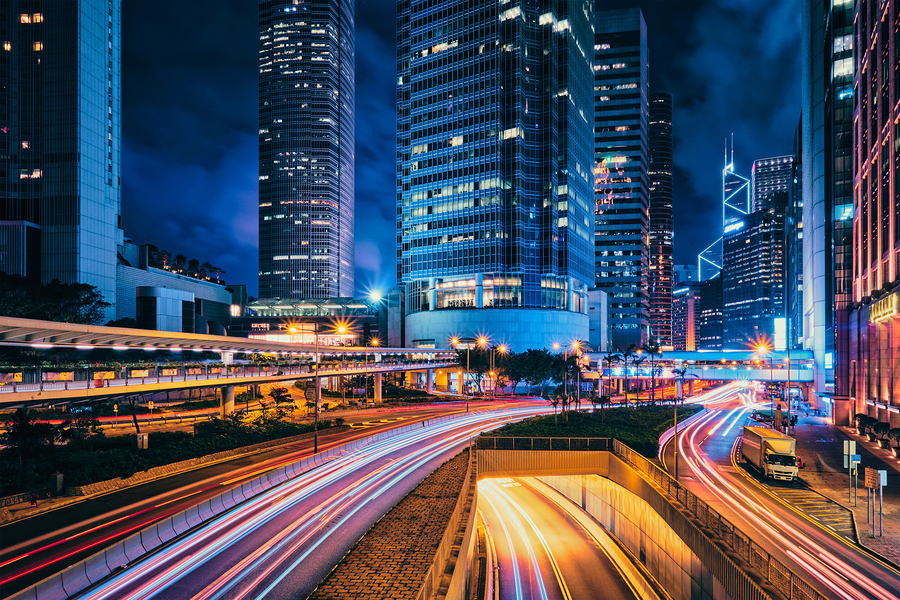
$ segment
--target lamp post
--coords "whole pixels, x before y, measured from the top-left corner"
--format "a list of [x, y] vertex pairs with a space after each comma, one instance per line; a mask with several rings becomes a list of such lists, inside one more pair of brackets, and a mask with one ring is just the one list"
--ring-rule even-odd
[[374, 337], [367, 341], [365, 346], [364, 369], [364, 385], [365, 401], [365, 405], [368, 406], [368, 348], [370, 344], [373, 348], [378, 346], [380, 342], [377, 337]]
[[501, 345], [491, 348], [491, 366], [492, 388], [492, 395], [491, 393], [492, 401], [495, 397], [496, 384], [499, 374], [499, 366], [495, 371], [494, 356], [495, 351], [505, 355], [508, 351], [508, 347], [504, 344], [499, 344]]
[[[469, 373], [469, 352], [470, 346], [467, 342], [466, 347], [466, 375], [470, 374]], [[458, 350], [458, 346], [461, 341], [459, 337], [455, 336], [450, 340], [454, 348]], [[469, 397], [468, 390], [465, 390], [466, 402], [466, 412], [469, 412]], [[462, 388], [459, 392], [463, 392]]]
[[[564, 385], [564, 395], [566, 399], [568, 399], [567, 386], [568, 375], [567, 360], [567, 353], [570, 346], [563, 347], [564, 353], [563, 373]], [[577, 353], [581, 346], [581, 342], [578, 340], [572, 341], [571, 347], [573, 350], [573, 354]], [[553, 350], [559, 350], [562, 346], [558, 343], [553, 343]], [[580, 393], [579, 398], [580, 400]]]
[[775, 428], [775, 399], [773, 394], [771, 394], [771, 387], [773, 383], [773, 367], [774, 353], [771, 352], [767, 345], [763, 344], [759, 344], [756, 349], [758, 354], [760, 354], [763, 358], [767, 354], [769, 354], [770, 362], [770, 385], [767, 391], [770, 394], [772, 407], [772, 427]]
[[[317, 431], [318, 421], [320, 394], [319, 379], [320, 365], [319, 342], [319, 323], [314, 323], [315, 341], [315, 383], [316, 387], [314, 421], [314, 454], [318, 453], [318, 429]], [[347, 326], [342, 324], [335, 327], [335, 333], [342, 335], [347, 333]]]

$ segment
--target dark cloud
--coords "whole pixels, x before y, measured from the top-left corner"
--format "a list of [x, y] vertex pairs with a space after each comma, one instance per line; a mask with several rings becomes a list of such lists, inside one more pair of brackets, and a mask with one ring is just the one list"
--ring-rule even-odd
[[[222, 266], [229, 282], [257, 287], [257, 3], [245, 0], [232, 2], [125, 0], [123, 14], [123, 219], [127, 236]], [[794, 129], [799, 118], [800, 6], [799, 0], [720, 0], [716, 1], [632, 0], [625, 2], [598, 2], [598, 10], [635, 6], [642, 8], [648, 25], [652, 87], [674, 93], [676, 262], [689, 262], [714, 239], [721, 217], [721, 173], [725, 137], [735, 133], [735, 161], [738, 171], [748, 176], [753, 159], [790, 153]], [[395, 284], [395, 100], [396, 62], [395, 39], [396, 1], [361, 0], [356, 3], [357, 51], [356, 234], [357, 292]]]

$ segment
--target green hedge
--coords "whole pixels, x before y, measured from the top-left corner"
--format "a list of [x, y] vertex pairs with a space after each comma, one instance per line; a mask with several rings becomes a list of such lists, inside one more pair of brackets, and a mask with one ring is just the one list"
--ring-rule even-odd
[[[79, 486], [119, 477], [126, 478], [138, 472], [159, 466], [264, 442], [313, 432], [313, 423], [291, 423], [272, 418], [262, 418], [248, 424], [234, 419], [198, 423], [195, 435], [183, 432], [163, 432], [149, 433], [149, 449], [137, 451], [130, 448], [130, 437], [110, 438], [100, 443], [96, 451], [82, 450], [69, 445], [57, 448], [36, 460], [25, 460], [20, 466], [16, 454], [10, 450], [0, 451], [0, 496], [43, 487], [52, 473], [64, 473], [66, 486]], [[319, 430], [330, 428], [331, 422], [326, 420], [319, 423]]]
[[[602, 411], [590, 412], [569, 411], [565, 413], [530, 418], [519, 422], [508, 424], [487, 434], [491, 436], [514, 437], [611, 437], [617, 439], [648, 458], [656, 458], [658, 454], [659, 436], [673, 425], [673, 410], [671, 406], [644, 406], [635, 408], [609, 408]], [[678, 409], [679, 422], [700, 411], [702, 407], [686, 406]]]

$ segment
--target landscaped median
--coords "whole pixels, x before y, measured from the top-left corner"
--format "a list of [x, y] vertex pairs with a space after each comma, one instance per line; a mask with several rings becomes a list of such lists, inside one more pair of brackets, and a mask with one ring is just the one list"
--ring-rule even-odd
[[430, 597], [432, 591], [448, 583], [444, 568], [452, 551], [467, 552], [468, 544], [463, 540], [458, 548], [453, 545], [460, 531], [470, 530], [462, 539], [471, 539], [471, 524], [473, 476], [470, 467], [469, 450], [465, 450], [438, 468], [374, 525], [344, 557], [329, 575], [310, 596], [309, 600], [349, 600], [414, 599]]

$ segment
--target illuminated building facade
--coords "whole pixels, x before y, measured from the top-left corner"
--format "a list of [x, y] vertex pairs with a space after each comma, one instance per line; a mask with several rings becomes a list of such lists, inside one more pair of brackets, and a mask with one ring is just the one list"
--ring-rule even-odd
[[312, 2], [296, 0], [261, 0], [259, 10], [259, 296], [269, 298], [317, 298], [353, 296], [354, 287], [354, 154], [355, 76], [354, 3], [335, 0]]
[[464, 339], [481, 334], [516, 351], [587, 339], [589, 331], [586, 296], [593, 274], [591, 239], [593, 234], [591, 49], [593, 45], [593, 3], [586, 0], [554, 0], [538, 5], [520, 0], [498, 2], [451, 0], [440, 4], [400, 2], [397, 17], [398, 62], [397, 107], [397, 277], [405, 289], [406, 345], [445, 348], [453, 335]]
[[673, 293], [672, 312], [672, 345], [676, 351], [696, 351], [696, 327], [700, 296], [696, 284], [677, 288]]
[[762, 208], [726, 226], [723, 238], [723, 265], [722, 274], [723, 296], [723, 349], [746, 349], [765, 339], [770, 346], [775, 338], [774, 318], [784, 316], [784, 227], [788, 196], [788, 191], [771, 192], [761, 203]]
[[773, 192], [789, 192], [791, 183], [792, 167], [792, 155], [754, 160], [751, 170], [751, 211], [759, 210], [762, 206], [766, 196]]
[[121, 0], [82, 0], [67, 2], [43, 2], [8, 0], [0, 5], [3, 69], [0, 101], [3, 111], [0, 133], [0, 212], [0, 232], [7, 232], [4, 242], [16, 242], [18, 273], [46, 282], [85, 283], [98, 287], [110, 304], [116, 303], [116, 246], [122, 241], [120, 163], [121, 117]]
[[837, 413], [846, 413], [850, 396], [848, 307], [852, 300], [853, 268], [853, 155], [854, 151], [853, 112], [856, 101], [854, 86], [854, 2], [850, 0], [805, 0], [803, 4], [803, 72], [801, 94], [802, 161], [803, 285], [802, 322], [803, 348], [814, 353], [816, 368], [815, 380], [806, 396], [820, 409], [829, 411], [833, 401]]
[[854, 96], [853, 213], [853, 309], [849, 317], [849, 405], [844, 413], [835, 403], [835, 417], [849, 420], [857, 413], [865, 413], [895, 428], [900, 426], [900, 65], [900, 0], [876, 1], [860, 0], [856, 2], [853, 45], [857, 48], [853, 92]]
[[785, 219], [785, 304], [787, 323], [788, 347], [802, 349], [803, 333], [802, 329], [803, 323], [803, 221], [802, 164], [801, 128], [799, 123], [794, 136], [791, 179], [789, 188], [788, 207]]
[[673, 272], [673, 240], [674, 232], [673, 209], [673, 168], [672, 95], [663, 91], [650, 94], [649, 113], [649, 169], [648, 173], [649, 209], [649, 262], [650, 337], [664, 347], [673, 344], [672, 334]]
[[650, 265], [650, 232], [648, 171], [649, 165], [649, 55], [646, 25], [640, 9], [601, 11], [597, 14], [594, 50], [594, 136], [595, 262], [595, 286], [609, 294], [610, 343], [614, 349], [625, 350], [630, 344], [643, 345], [647, 340], [650, 321], [649, 269]]
[[696, 350], [721, 350], [723, 346], [723, 283], [721, 273], [699, 283], [697, 287], [699, 295], [699, 308], [695, 308], [696, 328]]

